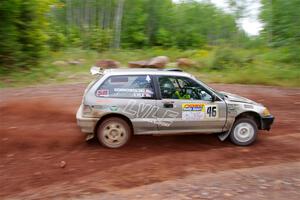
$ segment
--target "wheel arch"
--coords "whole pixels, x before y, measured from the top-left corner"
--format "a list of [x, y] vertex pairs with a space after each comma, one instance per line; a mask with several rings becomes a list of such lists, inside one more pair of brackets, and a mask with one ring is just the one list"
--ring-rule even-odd
[[115, 113], [109, 113], [105, 115], [104, 115], [100, 118], [96, 124], [95, 128], [94, 129], [94, 134], [96, 133], [99, 126], [103, 121], [109, 118], [114, 117], [120, 118], [127, 122], [131, 129], [132, 133], [133, 134], [134, 134], [134, 130], [133, 125], [130, 119], [126, 116], [121, 114]]
[[238, 119], [243, 118], [249, 118], [254, 120], [256, 124], [258, 129], [261, 129], [261, 117], [257, 112], [251, 111], [246, 111], [244, 112], [243, 112], [236, 116], [234, 121], [235, 123]]
[[222, 141], [224, 141], [230, 134], [235, 122], [239, 119], [242, 118], [249, 118], [254, 120], [256, 124], [258, 129], [260, 130], [262, 126], [261, 117], [259, 114], [253, 111], [247, 111], [243, 112], [237, 115], [234, 120], [228, 131], [218, 134], [218, 138]]

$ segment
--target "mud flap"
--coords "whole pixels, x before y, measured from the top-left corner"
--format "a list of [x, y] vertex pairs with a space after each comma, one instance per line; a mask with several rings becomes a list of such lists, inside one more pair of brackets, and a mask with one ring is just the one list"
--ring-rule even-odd
[[91, 133], [86, 136], [86, 141], [88, 141], [94, 138], [95, 136], [95, 134], [93, 133]]
[[218, 134], [218, 137], [220, 141], [223, 141], [229, 136], [234, 125], [234, 123], [233, 123], [230, 128], [227, 132], [225, 132]]
[[229, 131], [222, 133], [218, 134], [218, 137], [220, 141], [223, 141], [229, 136], [230, 132], [231, 131]]

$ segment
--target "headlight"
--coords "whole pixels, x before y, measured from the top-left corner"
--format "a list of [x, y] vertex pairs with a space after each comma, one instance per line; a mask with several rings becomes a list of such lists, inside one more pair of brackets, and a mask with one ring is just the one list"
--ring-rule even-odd
[[263, 116], [270, 116], [271, 114], [267, 108], [266, 107], [263, 111]]

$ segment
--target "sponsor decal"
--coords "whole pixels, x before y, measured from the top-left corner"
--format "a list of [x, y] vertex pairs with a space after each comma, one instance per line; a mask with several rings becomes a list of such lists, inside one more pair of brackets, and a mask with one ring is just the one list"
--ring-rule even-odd
[[196, 121], [204, 118], [205, 116], [205, 104], [197, 103], [184, 103], [186, 104], [182, 104], [182, 118], [183, 120], [192, 121]]
[[116, 106], [110, 106], [110, 110], [114, 112], [117, 111], [118, 111], [118, 107]]
[[142, 93], [146, 90], [144, 88], [138, 89], [140, 88], [114, 88], [114, 92], [125, 92], [138, 93]]
[[182, 110], [185, 111], [201, 111], [199, 112], [203, 111], [204, 113], [205, 105], [206, 104], [196, 103], [185, 103], [187, 104], [182, 104]]
[[210, 119], [213, 118], [218, 118], [218, 109], [217, 105], [207, 105], [200, 103], [185, 103], [187, 104], [182, 104], [182, 118], [183, 120], [192, 121], [200, 120], [206, 118]]
[[146, 80], [146, 81], [150, 83], [151, 79], [149, 75], [147, 75]]
[[114, 92], [119, 93], [132, 93], [133, 97], [140, 97], [138, 98], [147, 97], [152, 97], [154, 93], [151, 89], [147, 89], [141, 88], [143, 89], [135, 88], [114, 88]]
[[96, 95], [98, 97], [102, 97], [109, 96], [109, 90], [107, 89], [99, 89], [101, 90], [97, 90]]

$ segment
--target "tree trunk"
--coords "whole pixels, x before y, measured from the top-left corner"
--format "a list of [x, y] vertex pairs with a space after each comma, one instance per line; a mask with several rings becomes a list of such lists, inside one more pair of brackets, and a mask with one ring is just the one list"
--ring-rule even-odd
[[115, 31], [113, 43], [113, 48], [120, 48], [121, 29], [123, 13], [124, 1], [125, 0], [119, 0], [118, 3], [116, 12], [115, 17], [115, 28], [114, 32]]
[[66, 3], [67, 4], [66, 7], [67, 22], [68, 26], [71, 26], [72, 22], [72, 0], [67, 0]]

